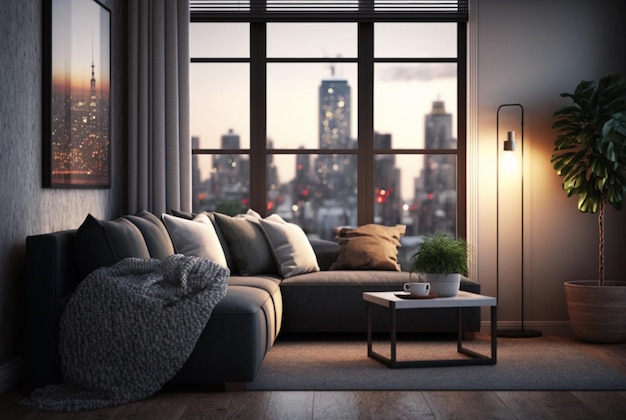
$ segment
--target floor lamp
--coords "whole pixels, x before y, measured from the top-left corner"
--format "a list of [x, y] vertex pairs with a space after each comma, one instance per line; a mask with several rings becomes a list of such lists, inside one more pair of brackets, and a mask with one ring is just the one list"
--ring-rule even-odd
[[[500, 168], [500, 152], [499, 127], [500, 109], [507, 107], [519, 107], [521, 114], [521, 146], [520, 150], [521, 158], [520, 166], [521, 180], [521, 282], [521, 326], [517, 329], [497, 329], [497, 336], [507, 338], [524, 338], [539, 337], [542, 335], [541, 331], [526, 329], [524, 324], [525, 322], [525, 304], [524, 281], [524, 177], [524, 107], [520, 104], [503, 104], [498, 107], [497, 114], [497, 171], [496, 190], [497, 211], [496, 220], [497, 227], [496, 250], [496, 270], [497, 292], [497, 298], [499, 301], [499, 279], [500, 275], [499, 264], [499, 239], [500, 235], [499, 228], [499, 212], [500, 202], [499, 198], [500, 178], [499, 174]], [[507, 139], [503, 144], [503, 151], [514, 151], [516, 147], [515, 131], [507, 131]]]

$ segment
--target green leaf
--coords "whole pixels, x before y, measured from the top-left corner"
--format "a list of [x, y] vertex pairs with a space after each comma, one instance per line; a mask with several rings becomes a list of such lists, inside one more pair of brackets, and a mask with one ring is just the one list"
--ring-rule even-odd
[[626, 78], [619, 75], [609, 75], [602, 78], [596, 83], [592, 81], [581, 81], [576, 87], [574, 93], [562, 93], [561, 97], [571, 100], [570, 104], [554, 112], [553, 128], [558, 134], [554, 142], [554, 152], [550, 160], [557, 174], [562, 177], [562, 186], [568, 197], [577, 196], [577, 207], [582, 212], [597, 212], [601, 202], [608, 202], [618, 209], [623, 206], [626, 193]]

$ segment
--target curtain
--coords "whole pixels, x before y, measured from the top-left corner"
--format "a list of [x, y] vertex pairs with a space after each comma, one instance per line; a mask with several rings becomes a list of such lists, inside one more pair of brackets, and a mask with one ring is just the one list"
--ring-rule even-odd
[[171, 209], [191, 211], [191, 148], [189, 106], [189, 0], [133, 0], [128, 3], [129, 60], [128, 91], [129, 106], [128, 147], [129, 164], [128, 171], [128, 212], [133, 213], [145, 209], [158, 215]]

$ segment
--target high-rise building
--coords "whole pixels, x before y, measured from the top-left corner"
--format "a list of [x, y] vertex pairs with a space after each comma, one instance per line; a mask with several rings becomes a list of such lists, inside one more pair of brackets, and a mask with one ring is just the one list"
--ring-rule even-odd
[[319, 90], [319, 126], [320, 149], [326, 149], [349, 148], [351, 136], [350, 118], [351, 110], [351, 88], [346, 80], [331, 78], [322, 80]]
[[[351, 88], [346, 80], [333, 77], [322, 80], [319, 90], [319, 148], [323, 150], [332, 149], [354, 149], [355, 143], [351, 136]], [[355, 186], [356, 176], [356, 159], [352, 156], [332, 154], [320, 156], [316, 162], [316, 172], [321, 190], [321, 197], [328, 199], [334, 199], [346, 188], [351, 188]]]
[[[456, 234], [456, 159], [455, 155], [437, 154], [427, 154], [424, 158], [423, 181], [423, 191], [419, 214], [419, 233], [433, 233], [440, 230], [452, 234]], [[456, 147], [457, 140], [452, 138], [452, 114], [446, 113], [444, 102], [438, 100], [433, 102], [431, 113], [425, 115], [425, 148], [430, 150], [441, 149], [452, 149]]]
[[[243, 206], [249, 199], [249, 179], [250, 177], [249, 160], [236, 153], [213, 155], [213, 165], [211, 177], [211, 195], [216, 198], [216, 206], [228, 202], [233, 202]], [[221, 150], [232, 150], [237, 151], [240, 147], [240, 136], [231, 129], [229, 129], [228, 133], [221, 136]]]
[[[315, 187], [312, 204], [317, 220], [317, 232], [323, 238], [329, 238], [333, 236], [332, 229], [338, 226], [356, 223], [356, 203], [357, 173], [356, 156], [343, 153], [321, 154], [315, 161]], [[351, 88], [346, 80], [334, 77], [334, 67], [330, 78], [322, 80], [319, 89], [319, 149], [326, 150], [355, 149], [356, 142], [351, 137]]]
[[[401, 189], [400, 180], [400, 172], [396, 165], [396, 159], [395, 155], [387, 154], [380, 154], [375, 157], [374, 165], [375, 185], [375, 204], [374, 208], [375, 212], [375, 222], [387, 225], [394, 225], [400, 223], [401, 200], [400, 193]], [[374, 132], [374, 148], [381, 150], [390, 150], [392, 147], [392, 135]]]

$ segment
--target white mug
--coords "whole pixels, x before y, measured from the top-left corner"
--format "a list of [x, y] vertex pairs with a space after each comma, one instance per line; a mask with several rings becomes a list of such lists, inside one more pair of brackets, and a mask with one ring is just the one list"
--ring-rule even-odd
[[403, 287], [405, 292], [410, 292], [411, 295], [418, 296], [427, 296], [430, 291], [430, 284], [428, 283], [416, 282], [418, 283], [405, 283]]

